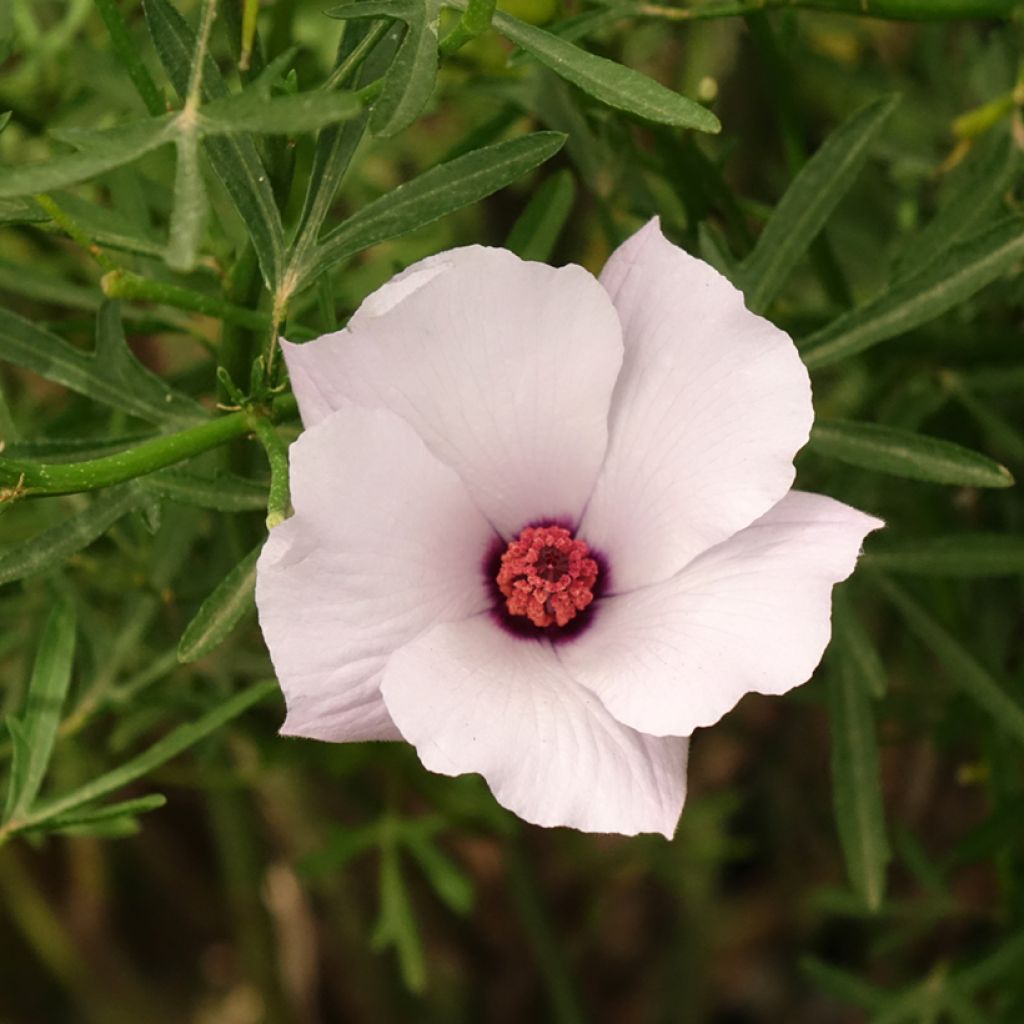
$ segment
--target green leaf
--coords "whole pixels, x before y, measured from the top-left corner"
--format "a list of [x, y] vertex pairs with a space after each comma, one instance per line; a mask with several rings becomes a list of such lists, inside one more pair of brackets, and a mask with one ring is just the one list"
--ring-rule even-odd
[[385, 77], [383, 89], [379, 98], [374, 105], [370, 120], [371, 131], [380, 138], [393, 136], [414, 122], [422, 112], [433, 93], [438, 69], [438, 36], [441, 0], [419, 0], [410, 6], [414, 15], [409, 19], [401, 45]]
[[[113, 208], [99, 206], [70, 192], [62, 192], [53, 197], [64, 211], [88, 237], [107, 247], [162, 258], [164, 247], [152, 233], [148, 223], [137, 223]], [[40, 209], [44, 219], [48, 219], [47, 215]]]
[[153, 438], [154, 433], [143, 433], [104, 438], [79, 437], [67, 438], [42, 438], [31, 441], [11, 441], [4, 446], [3, 455], [5, 459], [43, 461], [53, 463], [72, 462], [121, 451]]
[[[713, 133], [720, 131], [721, 125], [713, 113], [699, 104], [667, 88], [637, 71], [601, 57], [596, 56], [551, 33], [496, 10], [491, 21], [493, 28], [561, 77], [607, 105], [653, 122]], [[446, 0], [449, 6], [465, 11], [465, 0]]]
[[740, 279], [749, 307], [756, 312], [763, 312], [775, 297], [796, 265], [805, 255], [836, 206], [852, 185], [866, 160], [873, 142], [898, 102], [898, 96], [888, 96], [874, 101], [858, 111], [833, 133], [800, 171], [775, 208], [753, 250], [741, 266]]
[[818, 454], [866, 469], [916, 480], [953, 485], [1002, 488], [1012, 486], [1014, 478], [1005, 467], [985, 456], [950, 442], [887, 426], [844, 420], [819, 420], [813, 425], [809, 447]]
[[[55, 601], [42, 631], [28, 687], [25, 710], [16, 731], [20, 734], [14, 748], [15, 765], [12, 771], [12, 783], [8, 792], [3, 818], [4, 822], [27, 811], [35, 801], [49, 765], [66, 695], [70, 684], [76, 637], [76, 612], [74, 604], [62, 595]], [[27, 759], [26, 763], [18, 764], [19, 759]]]
[[95, 353], [82, 352], [59, 337], [10, 312], [0, 309], [0, 359], [37, 374], [95, 400], [152, 422], [176, 425], [194, 424], [209, 418], [199, 404], [173, 390], [140, 363], [128, 347], [121, 324], [119, 306], [117, 302], [106, 302], [101, 305], [97, 318], [97, 339]]
[[0, 224], [43, 223], [49, 220], [48, 214], [36, 203], [28, 199], [0, 199]]
[[177, 157], [173, 205], [166, 259], [169, 266], [180, 272], [189, 272], [194, 268], [206, 221], [208, 208], [206, 192], [199, 163], [199, 144], [197, 134], [190, 132], [179, 136], [176, 147]]
[[[307, 252], [315, 242], [358, 145], [363, 138], [369, 119], [369, 111], [364, 111], [359, 117], [340, 126], [329, 126], [319, 133], [312, 166], [308, 175], [305, 198], [296, 231], [291, 259], [299, 266], [304, 262]], [[375, 44], [359, 65], [355, 81], [356, 86], [363, 86], [384, 76], [393, 59], [398, 43], [389, 32]], [[365, 41], [369, 28], [365, 25], [347, 26], [336, 56], [335, 68], [342, 67]]]
[[48, 818], [44, 824], [37, 825], [36, 829], [44, 828], [48, 831], [57, 831], [84, 825], [90, 825], [122, 818], [133, 819], [136, 815], [161, 808], [167, 804], [167, 798], [161, 794], [151, 794], [144, 796], [101, 806], [85, 807]]
[[829, 716], [832, 747], [831, 761], [834, 807], [837, 826], [851, 885], [869, 911], [878, 911], [884, 898], [886, 868], [890, 853], [885, 827], [876, 730], [870, 697], [852, 669], [840, 652], [828, 677]]
[[1024, 742], [1024, 707], [1007, 693], [1005, 688], [919, 604], [904, 590], [886, 577], [878, 575], [872, 577], [890, 602], [899, 610], [910, 630], [933, 655], [953, 683], [992, 717], [998, 727]]
[[47, 161], [0, 169], [0, 198], [13, 198], [47, 192], [83, 181], [130, 162], [172, 140], [176, 136], [175, 113], [96, 132], [64, 132], [61, 137], [82, 148], [77, 152], [56, 156]]
[[874, 541], [861, 559], [865, 565], [890, 572], [931, 577], [964, 578], [981, 578], [1011, 575], [1024, 575], [1024, 537], [1007, 534], [983, 533], [964, 533], [922, 538], [909, 538], [898, 541]]
[[865, 693], [876, 699], [883, 697], [887, 687], [887, 676], [882, 660], [863, 625], [853, 608], [845, 587], [839, 587], [833, 591], [833, 642], [852, 675], [861, 685]]
[[237, 132], [248, 132], [291, 135], [314, 131], [326, 126], [357, 117], [362, 111], [362, 105], [358, 97], [349, 92], [329, 92], [317, 90], [268, 98], [257, 88], [250, 88], [244, 92], [217, 100], [200, 107], [198, 112], [199, 130], [207, 135]]
[[220, 511], [232, 512], [265, 510], [268, 496], [268, 485], [227, 473], [206, 477], [185, 470], [167, 469], [140, 478], [139, 482], [142, 487], [160, 496], [183, 504]]
[[890, 1003], [890, 999], [882, 992], [867, 984], [856, 976], [810, 956], [800, 958], [799, 967], [822, 991], [841, 1003], [850, 1003], [875, 1013], [882, 1012]]
[[394, 839], [382, 842], [379, 881], [380, 902], [379, 915], [371, 939], [372, 948], [378, 951], [393, 947], [398, 955], [401, 973], [407, 988], [414, 993], [424, 992], [427, 980], [426, 967], [422, 943], [417, 928], [400, 862], [398, 849]]
[[355, 215], [325, 236], [308, 266], [300, 268], [302, 280], [310, 280], [335, 263], [379, 242], [400, 236], [432, 222], [447, 214], [476, 202], [514, 181], [552, 156], [564, 144], [565, 136], [555, 132], [537, 132], [473, 151], [427, 171], [364, 207]]
[[435, 845], [431, 836], [422, 829], [403, 830], [403, 840], [405, 847], [416, 861], [439, 898], [456, 913], [466, 915], [472, 909], [474, 893], [472, 881], [467, 874], [463, 871]]
[[129, 484], [108, 490], [89, 504], [87, 508], [15, 547], [0, 552], [0, 585], [41, 573], [58, 565], [99, 538], [119, 519], [141, 503], [143, 495], [135, 486]]
[[537, 189], [526, 208], [517, 220], [508, 236], [505, 246], [525, 260], [549, 261], [559, 237], [572, 210], [576, 197], [576, 185], [571, 172], [563, 168], [554, 174]]
[[235, 566], [202, 604], [184, 632], [178, 646], [178, 660], [184, 663], [193, 661], [206, 655], [222, 643], [243, 617], [255, 609], [255, 594], [256, 562], [262, 549], [262, 542]]
[[841, 316], [800, 343], [804, 360], [809, 369], [816, 369], [836, 363], [890, 338], [904, 333], [935, 318], [965, 300], [1004, 273], [1024, 255], [1024, 219], [1011, 216], [967, 241], [954, 246], [913, 276], [902, 279], [874, 299]]
[[896, 269], [899, 277], [906, 277], [920, 271], [940, 257], [973, 226], [990, 209], [995, 206], [1008, 189], [1019, 164], [1018, 151], [1009, 134], [995, 132], [977, 144], [960, 169], [958, 189], [932, 220], [913, 237], [899, 261]]
[[[203, 144], [212, 167], [225, 186], [253, 243], [265, 282], [273, 290], [283, 271], [285, 253], [283, 228], [266, 169], [251, 137], [235, 133], [206, 139]], [[187, 93], [191, 64], [196, 45], [195, 34], [181, 15], [168, 0], [144, 0], [143, 6], [148, 27], [161, 62], [177, 93], [182, 97]], [[228, 89], [212, 57], [207, 53], [203, 62], [202, 95], [207, 102], [228, 96]]]
[[278, 689], [276, 680], [265, 680], [255, 684], [229, 698], [194, 721], [179, 726], [142, 753], [109, 772], [97, 777], [70, 793], [41, 804], [29, 815], [9, 823], [11, 831], [19, 832], [34, 828], [88, 805], [146, 775], [221, 728]]

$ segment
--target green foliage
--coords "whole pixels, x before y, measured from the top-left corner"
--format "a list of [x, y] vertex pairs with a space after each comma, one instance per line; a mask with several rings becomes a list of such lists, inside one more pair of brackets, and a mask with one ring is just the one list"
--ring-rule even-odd
[[[354, 0], [327, 13], [317, 3], [196, 0], [14, 0], [0, 4], [0, 688], [0, 964], [4, 1021], [351, 1020], [842, 1019], [1018, 1022], [1024, 1018], [1024, 896], [1021, 651], [1024, 507], [1014, 483], [1024, 468], [1020, 118], [1023, 53], [1011, 0], [720, 0], [675, 4], [465, 0]], [[290, 513], [287, 450], [300, 425], [276, 345], [339, 329], [370, 290], [418, 258], [460, 244], [505, 244], [526, 259], [600, 266], [615, 246], [655, 214], [671, 238], [712, 263], [743, 290], [749, 305], [793, 334], [811, 374], [818, 417], [796, 482], [879, 515], [854, 580], [836, 589], [830, 654], [811, 684], [769, 706], [755, 696], [693, 741], [690, 800], [677, 839], [610, 840], [519, 827], [475, 778], [429, 777], [403, 745], [320, 745], [276, 738], [282, 707], [252, 610], [255, 563], [269, 527]]]

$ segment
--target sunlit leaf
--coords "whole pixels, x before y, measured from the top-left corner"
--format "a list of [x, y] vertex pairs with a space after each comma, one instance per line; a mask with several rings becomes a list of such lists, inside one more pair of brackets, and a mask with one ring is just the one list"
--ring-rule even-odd
[[[492, 21], [493, 28], [561, 77], [607, 105], [653, 122], [709, 132], [719, 132], [721, 124], [710, 110], [630, 68], [587, 52], [562, 38], [501, 11], [495, 11]], [[447, 0], [447, 4], [460, 10], [465, 10], [465, 0]]]

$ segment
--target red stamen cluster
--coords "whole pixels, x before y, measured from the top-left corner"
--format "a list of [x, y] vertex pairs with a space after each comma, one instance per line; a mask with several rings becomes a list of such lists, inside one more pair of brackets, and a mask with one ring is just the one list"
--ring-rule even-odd
[[594, 585], [598, 575], [598, 563], [589, 556], [588, 544], [572, 536], [564, 527], [552, 526], [526, 527], [509, 545], [502, 557], [496, 580], [511, 615], [526, 616], [535, 626], [546, 627], [553, 624], [563, 627], [592, 602]]

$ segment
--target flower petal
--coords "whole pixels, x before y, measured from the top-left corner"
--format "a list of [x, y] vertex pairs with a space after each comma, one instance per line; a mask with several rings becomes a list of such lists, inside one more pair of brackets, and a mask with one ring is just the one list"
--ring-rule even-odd
[[437, 456], [457, 471], [486, 517], [508, 538], [537, 517], [577, 519], [592, 489], [607, 442], [608, 408], [622, 356], [621, 331], [611, 300], [595, 279], [580, 267], [554, 268], [521, 260], [509, 251], [475, 246], [446, 252], [415, 265], [367, 299], [346, 330], [300, 346], [284, 343], [284, 351], [307, 426], [347, 398], [367, 407], [386, 407], [404, 417]]
[[295, 515], [273, 530], [258, 561], [256, 597], [260, 621], [289, 709], [282, 733], [331, 740], [400, 739], [379, 695], [379, 680], [389, 654], [436, 622], [476, 615], [490, 603], [481, 565], [496, 536], [453, 471], [433, 457], [406, 423], [389, 412], [346, 405], [301, 435], [291, 449], [291, 480]]
[[595, 692], [615, 718], [632, 727], [654, 735], [689, 735], [695, 729], [713, 724], [748, 692], [781, 694], [809, 679], [829, 642], [831, 588], [852, 573], [865, 534], [883, 525], [880, 521], [822, 495], [792, 492], [757, 522], [694, 560], [669, 581], [602, 601], [589, 631], [573, 643], [560, 646], [557, 653], [572, 677]]
[[793, 456], [807, 440], [813, 416], [808, 375], [789, 336], [745, 308], [742, 295], [714, 269], [666, 241], [655, 219], [615, 251], [600, 278], [615, 302], [623, 327], [625, 358], [612, 403], [608, 456], [580, 528], [583, 538], [608, 556], [615, 593], [669, 578], [695, 556], [751, 523], [780, 500], [794, 481]]
[[499, 803], [526, 820], [542, 826], [564, 825], [587, 831], [624, 833], [659, 832], [671, 838], [684, 802], [687, 740], [673, 737], [656, 739], [631, 730], [613, 719], [595, 697], [569, 677], [548, 644], [509, 636], [488, 616], [438, 626], [394, 654], [385, 671], [382, 690], [389, 711], [405, 738], [414, 744], [425, 767], [446, 776], [477, 772], [483, 775]]

